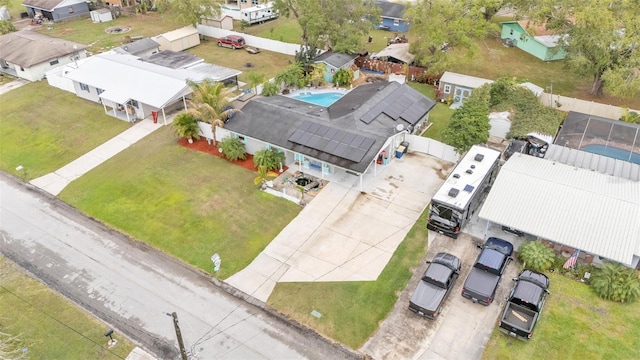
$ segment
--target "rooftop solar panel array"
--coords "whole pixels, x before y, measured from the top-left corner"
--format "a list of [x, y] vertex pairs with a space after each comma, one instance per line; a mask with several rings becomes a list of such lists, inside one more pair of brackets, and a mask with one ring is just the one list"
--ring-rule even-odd
[[301, 145], [355, 162], [360, 162], [376, 140], [362, 135], [356, 134], [309, 121], [304, 121], [288, 139], [290, 141]]
[[411, 124], [415, 124], [426, 114], [429, 109], [428, 104], [420, 98], [418, 93], [407, 87], [403, 87], [383, 99], [360, 118], [362, 122], [369, 124], [378, 116], [383, 113], [395, 120], [402, 119]]

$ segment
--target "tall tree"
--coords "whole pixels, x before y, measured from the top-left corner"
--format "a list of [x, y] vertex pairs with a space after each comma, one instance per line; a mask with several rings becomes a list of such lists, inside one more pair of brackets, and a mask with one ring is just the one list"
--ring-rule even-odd
[[442, 132], [443, 140], [448, 144], [452, 146], [461, 154], [469, 150], [473, 145], [486, 143], [489, 137], [489, 132], [490, 126], [488, 116], [489, 112], [490, 90], [490, 83], [479, 88], [474, 89], [470, 97], [464, 102], [463, 106], [455, 110], [448, 125]]
[[[495, 25], [484, 20], [484, 15], [481, 8], [475, 6], [472, 0], [455, 1], [445, 0], [419, 0], [413, 5], [407, 7], [406, 14], [412, 26], [412, 32], [419, 35], [418, 39], [411, 44], [410, 48], [415, 57], [415, 62], [422, 66], [427, 67], [430, 74], [437, 74], [449, 69], [452, 63], [459, 63], [471, 59], [478, 50], [477, 39], [484, 38], [489, 30]], [[453, 53], [445, 49], [462, 49]], [[460, 50], [464, 56], [460, 56]]]
[[605, 91], [614, 95], [633, 97], [640, 96], [640, 2], [636, 0], [621, 0], [605, 2], [601, 0], [519, 0], [517, 6], [520, 14], [527, 14], [539, 24], [543, 24], [558, 35], [567, 35], [561, 38], [559, 45], [567, 52], [566, 63], [567, 67], [579, 75], [592, 77], [591, 95], [602, 96]]
[[206, 80], [200, 83], [190, 82], [189, 84], [193, 90], [192, 99], [187, 101], [190, 112], [199, 120], [211, 124], [213, 136], [214, 145], [217, 145], [216, 133], [217, 127], [223, 127], [225, 122], [236, 113], [240, 111], [233, 108], [227, 98], [227, 93], [223, 83]]
[[171, 7], [177, 11], [178, 19], [187, 24], [198, 25], [202, 17], [214, 17], [220, 14], [221, 6], [225, 4], [225, 0], [180, 0], [180, 1], [171, 1]]
[[377, 19], [381, 13], [373, 0], [275, 0], [274, 6], [282, 16], [296, 18], [303, 31], [303, 41], [305, 45], [321, 49], [329, 47], [336, 51], [356, 53], [361, 47], [362, 40], [373, 28], [372, 22], [365, 19]]

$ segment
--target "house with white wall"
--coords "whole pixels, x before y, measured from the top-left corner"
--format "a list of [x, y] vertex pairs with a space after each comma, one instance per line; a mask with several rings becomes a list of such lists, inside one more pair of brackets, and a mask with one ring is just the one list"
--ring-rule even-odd
[[13, 32], [0, 36], [0, 71], [5, 73], [31, 81], [41, 80], [47, 71], [75, 62], [86, 57], [86, 45], [51, 37], [33, 31], [25, 30]]

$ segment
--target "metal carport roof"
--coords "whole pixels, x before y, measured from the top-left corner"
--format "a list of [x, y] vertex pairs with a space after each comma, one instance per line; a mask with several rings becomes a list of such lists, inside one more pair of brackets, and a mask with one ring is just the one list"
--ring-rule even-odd
[[633, 262], [634, 255], [640, 256], [640, 182], [634, 181], [519, 153], [512, 156], [502, 167], [479, 213], [481, 219], [515, 228], [538, 237], [573, 247], [629, 265]]

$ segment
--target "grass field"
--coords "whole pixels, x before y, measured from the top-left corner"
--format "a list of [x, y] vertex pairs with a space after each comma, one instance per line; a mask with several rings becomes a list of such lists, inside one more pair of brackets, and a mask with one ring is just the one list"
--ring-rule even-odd
[[188, 263], [211, 273], [213, 265], [209, 257], [218, 252], [222, 259], [222, 266], [217, 276], [225, 278], [240, 270], [251, 262], [291, 219], [297, 215], [301, 208], [292, 202], [259, 191], [254, 184], [255, 173], [214, 156], [179, 146], [172, 127], [165, 127], [153, 133], [75, 181], [62, 191], [59, 197], [82, 211], [111, 225]]
[[[429, 121], [433, 124], [421, 135], [442, 142], [442, 137], [441, 132], [448, 125], [450, 118], [454, 111], [445, 104], [438, 102], [434, 108], [429, 112]], [[410, 82], [409, 85], [413, 88], [431, 99], [435, 99], [435, 89], [432, 85]]]
[[[50, 87], [45, 80], [28, 84], [0, 96], [0, 169], [27, 179], [35, 178], [55, 170], [77, 158], [128, 128], [130, 124], [105, 115], [101, 105], [84, 100], [68, 92]], [[15, 170], [18, 165], [23, 165], [24, 171]]]
[[109, 327], [56, 293], [50, 290], [44, 285], [28, 276], [7, 259], [0, 256], [0, 331], [17, 337], [21, 340], [19, 345], [29, 359], [64, 359], [68, 360], [101, 359], [124, 359], [135, 348], [133, 344], [115, 332], [113, 336], [118, 342], [116, 346], [110, 349], [106, 347], [108, 339], [103, 335]]
[[257, 54], [250, 54], [243, 49], [234, 50], [222, 47], [218, 47], [215, 39], [209, 39], [196, 47], [186, 51], [202, 58], [207, 62], [218, 65], [242, 71], [238, 77], [240, 81], [246, 82], [248, 72], [256, 72], [271, 78], [288, 66], [294, 60], [294, 56], [285, 55], [280, 53], [262, 50]]
[[[362, 346], [378, 327], [380, 322], [385, 318], [397, 300], [397, 294], [405, 288], [412, 274], [411, 269], [416, 267], [427, 248], [426, 211], [416, 223], [396, 250], [388, 264], [376, 281], [354, 282], [278, 283], [267, 302], [279, 311], [329, 337], [356, 349]], [[320, 312], [323, 316], [318, 319], [309, 314], [314, 310]]]
[[560, 275], [550, 274], [551, 295], [548, 297], [539, 322], [536, 326], [532, 339], [526, 343], [509, 337], [499, 332], [496, 327], [485, 349], [483, 360], [504, 359], [579, 359], [583, 360], [594, 359], [640, 359], [640, 347], [637, 342], [640, 337], [640, 301], [633, 304], [622, 304], [602, 300], [586, 285]]

